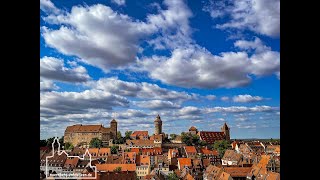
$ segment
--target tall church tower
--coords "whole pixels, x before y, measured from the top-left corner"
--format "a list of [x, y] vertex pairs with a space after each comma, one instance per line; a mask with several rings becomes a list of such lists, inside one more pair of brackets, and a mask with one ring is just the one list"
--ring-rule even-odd
[[221, 129], [221, 131], [225, 134], [226, 138], [226, 140], [230, 141], [230, 129], [227, 125], [225, 122]]
[[113, 139], [117, 138], [117, 122], [114, 118], [110, 123], [110, 128], [113, 135], [112, 139], [113, 137]]
[[160, 114], [158, 114], [154, 122], [155, 128], [154, 134], [157, 135], [162, 133], [162, 121], [159, 115]]

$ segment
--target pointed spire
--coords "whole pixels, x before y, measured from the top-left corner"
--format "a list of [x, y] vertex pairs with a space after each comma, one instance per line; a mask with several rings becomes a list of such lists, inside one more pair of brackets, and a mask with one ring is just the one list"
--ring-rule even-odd
[[161, 122], [161, 119], [159, 114], [158, 114], [155, 120], [155, 122]]
[[223, 129], [224, 129], [228, 130], [229, 128], [226, 123], [227, 122], [225, 122], [222, 128]]

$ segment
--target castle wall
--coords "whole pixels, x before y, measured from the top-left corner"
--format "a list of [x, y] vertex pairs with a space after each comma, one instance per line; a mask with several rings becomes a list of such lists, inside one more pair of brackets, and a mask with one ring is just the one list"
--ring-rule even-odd
[[72, 144], [73, 146], [77, 146], [82, 143], [89, 145], [91, 140], [94, 138], [97, 138], [103, 141], [108, 141], [111, 139], [112, 139], [116, 138], [117, 130], [117, 123], [115, 122], [113, 123], [111, 123], [111, 127], [106, 127], [108, 128], [103, 127], [97, 132], [87, 132], [89, 131], [83, 132], [77, 132], [79, 131], [73, 132], [71, 131], [67, 132], [67, 130], [65, 131], [64, 138], [64, 143], [68, 142]]

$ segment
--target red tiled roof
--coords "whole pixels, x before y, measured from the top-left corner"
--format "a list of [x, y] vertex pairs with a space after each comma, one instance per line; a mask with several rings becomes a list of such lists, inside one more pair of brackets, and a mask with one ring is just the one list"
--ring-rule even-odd
[[186, 177], [186, 180], [194, 180], [194, 178], [188, 173]]
[[111, 148], [100, 148], [99, 150], [99, 154], [101, 157], [104, 153], [105, 157], [106, 155], [110, 155], [111, 153]]
[[280, 180], [280, 174], [278, 173], [272, 172], [268, 172], [266, 179], [267, 180]]
[[157, 155], [162, 154], [162, 148], [158, 147], [153, 147], [155, 148], [145, 148], [141, 149], [142, 154], [145, 155]]
[[240, 161], [240, 160], [242, 156], [242, 155], [237, 153], [233, 150], [226, 150], [224, 155], [222, 159], [224, 160], [233, 161]]
[[101, 125], [83, 125], [79, 124], [81, 125], [77, 124], [79, 125], [68, 126], [65, 131], [66, 132], [96, 132], [103, 131], [101, 130], [105, 128]]
[[148, 131], [135, 131], [130, 135], [133, 136], [148, 136]]
[[201, 151], [201, 153], [205, 155], [212, 155], [217, 156], [218, 155], [218, 151], [216, 150], [211, 150], [203, 148], [199, 150]]
[[139, 152], [139, 148], [131, 148], [131, 151], [129, 152], [135, 152], [137, 155]]
[[185, 151], [188, 153], [197, 153], [196, 148], [193, 146], [185, 146]]
[[139, 165], [150, 165], [150, 156], [146, 155], [138, 155], [139, 157], [137, 159], [136, 164]]
[[178, 158], [178, 160], [180, 167], [178, 168], [182, 169], [186, 166], [191, 167], [192, 166], [191, 162], [191, 158]]
[[177, 149], [169, 149], [168, 153], [168, 157], [169, 159], [173, 158], [173, 153], [179, 154], [177, 153], [179, 153]]
[[127, 160], [128, 162], [130, 159], [131, 163], [134, 163], [136, 160], [136, 155], [138, 155], [134, 152], [124, 152], [123, 158], [125, 162], [124, 162], [125, 164]]
[[248, 173], [252, 170], [252, 167], [224, 167], [223, 171], [224, 170], [227, 173], [231, 175], [231, 177], [246, 177]]
[[210, 164], [210, 159], [203, 159], [203, 164], [205, 167], [210, 165], [211, 163]]
[[72, 167], [76, 167], [79, 161], [79, 158], [76, 157], [72, 159], [66, 159], [65, 163], [64, 164], [65, 167], [68, 167], [70, 165]]
[[134, 146], [151, 146], [155, 145], [153, 140], [126, 140], [126, 145], [130, 145], [131, 142]]
[[208, 143], [209, 144], [211, 144], [218, 140], [225, 140], [225, 136], [223, 132], [214, 132], [204, 131], [200, 131], [199, 133], [201, 140], [202, 140]]
[[99, 150], [98, 148], [90, 148], [88, 149], [90, 154], [92, 155], [90, 156], [98, 156]]
[[154, 135], [150, 136], [150, 140], [152, 140], [161, 141], [162, 139], [162, 135], [158, 134], [160, 135]]
[[135, 171], [136, 169], [136, 164], [96, 164], [97, 171], [114, 171], [117, 167], [121, 167], [121, 171]]

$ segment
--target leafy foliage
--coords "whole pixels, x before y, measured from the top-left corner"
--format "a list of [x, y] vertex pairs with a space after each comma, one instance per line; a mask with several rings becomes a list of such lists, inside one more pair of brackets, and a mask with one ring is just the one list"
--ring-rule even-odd
[[47, 142], [44, 138], [44, 140], [40, 140], [40, 147], [42, 147], [47, 146]]
[[125, 134], [125, 140], [130, 139], [130, 135], [132, 134], [132, 131], [126, 131]]
[[169, 173], [167, 177], [168, 179], [169, 180], [179, 180], [178, 176], [174, 173]]
[[170, 139], [173, 140], [177, 137], [177, 134], [170, 134]]
[[64, 144], [64, 149], [69, 150], [73, 149], [74, 147], [71, 143], [67, 142]]
[[97, 138], [92, 138], [90, 142], [90, 148], [98, 148], [102, 147], [102, 140], [101, 140]]
[[118, 152], [118, 146], [111, 146], [111, 154], [117, 154]]
[[117, 139], [114, 140], [114, 143], [117, 144], [123, 144], [125, 142], [125, 138], [121, 136], [123, 135], [121, 133], [119, 130], [117, 133]]
[[231, 146], [229, 142], [225, 140], [221, 140], [219, 141], [215, 141], [213, 147], [215, 149], [219, 152], [219, 156], [222, 157], [223, 157], [224, 154], [226, 150], [231, 148]]
[[121, 169], [121, 167], [117, 167], [112, 171], [117, 172], [121, 172], [122, 167]]
[[181, 135], [182, 142], [189, 146], [194, 145], [199, 145], [200, 143], [200, 139], [198, 135], [193, 135], [189, 133], [186, 133], [182, 132]]

